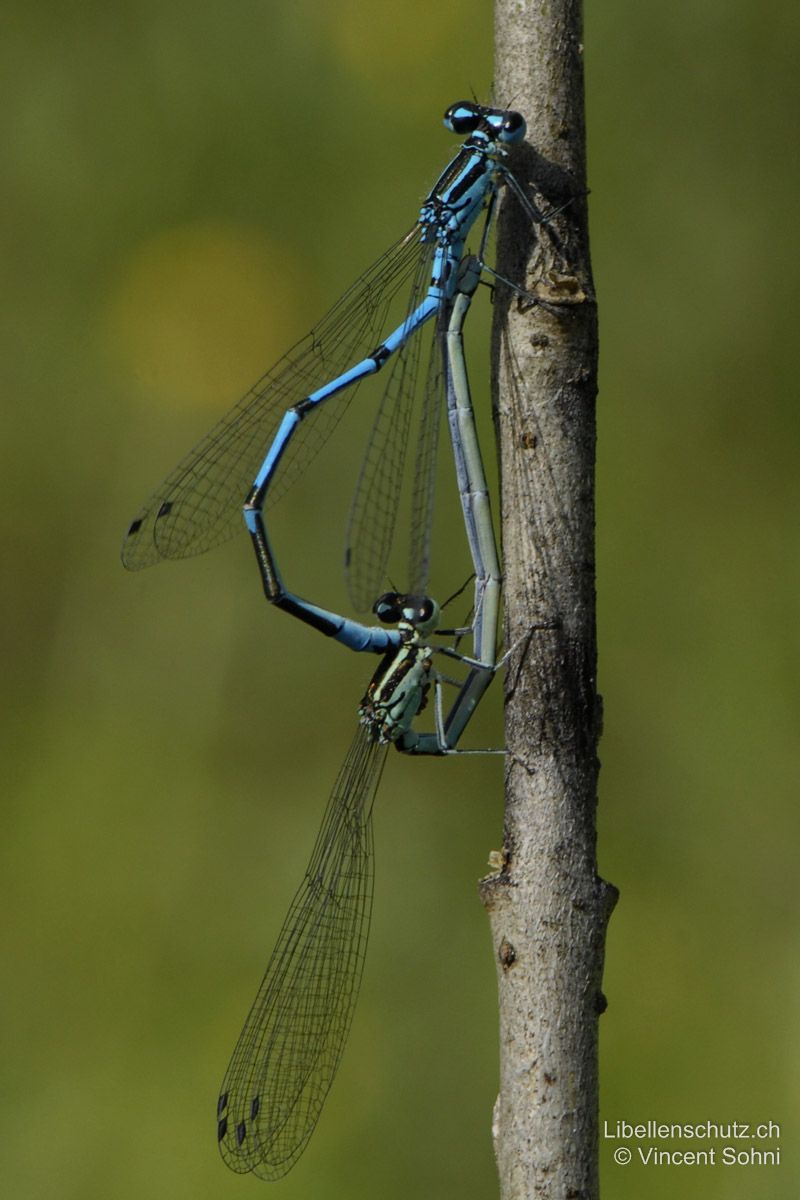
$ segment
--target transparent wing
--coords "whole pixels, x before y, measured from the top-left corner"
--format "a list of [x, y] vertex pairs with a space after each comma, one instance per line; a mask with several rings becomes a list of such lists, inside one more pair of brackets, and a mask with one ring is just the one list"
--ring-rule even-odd
[[420, 594], [427, 594], [430, 571], [430, 553], [434, 503], [438, 444], [442, 413], [445, 406], [444, 339], [449, 310], [448, 305], [437, 314], [435, 334], [431, 346], [416, 449], [411, 508], [408, 569], [409, 587], [411, 591]]
[[[164, 558], [188, 557], [210, 549], [244, 528], [241, 509], [285, 410], [369, 354], [386, 334], [386, 318], [395, 297], [416, 277], [421, 252], [427, 258], [428, 247], [421, 243], [418, 223], [365, 272], [306, 337], [285, 354], [177, 466], [139, 512], [130, 526], [122, 547], [123, 564], [130, 569], [144, 568]], [[288, 448], [268, 500], [270, 504], [284, 492], [325, 441], [352, 398], [358, 384], [323, 404], [299, 429]]]
[[[374, 421], [361, 465], [349, 516], [345, 544], [345, 571], [350, 598], [357, 611], [366, 611], [387, 585], [387, 564], [397, 523], [409, 444], [416, 433], [416, 454], [409, 544], [428, 547], [432, 514], [432, 472], [435, 467], [435, 442], [442, 402], [440, 370], [435, 365], [442, 359], [438, 339], [417, 335], [409, 340], [395, 359]], [[412, 293], [411, 310], [422, 298], [430, 283], [431, 247], [428, 254], [421, 257]], [[412, 560], [411, 575], [403, 584], [411, 591], [424, 590], [428, 570]], [[428, 503], [418, 503], [421, 473], [427, 473]], [[426, 356], [422, 346], [428, 346], [429, 363], [425, 383], [419, 367]], [[435, 327], [437, 318], [429, 323]]]
[[273, 1180], [285, 1174], [299, 1157], [312, 1133], [335, 1074], [349, 1030], [361, 980], [372, 903], [372, 805], [385, 760], [386, 746], [373, 742], [365, 728], [358, 729], [334, 786], [304, 879], [292, 903], [223, 1081], [218, 1106], [218, 1136], [223, 1159], [234, 1170]]

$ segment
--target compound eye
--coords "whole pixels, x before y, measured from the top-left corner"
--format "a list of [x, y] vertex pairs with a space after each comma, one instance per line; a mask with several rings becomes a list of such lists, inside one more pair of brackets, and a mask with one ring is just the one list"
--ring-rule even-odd
[[472, 132], [476, 129], [481, 118], [480, 107], [468, 101], [460, 101], [450, 106], [445, 113], [443, 118], [445, 126], [454, 133], [462, 135]]
[[384, 594], [376, 600], [373, 606], [373, 612], [382, 623], [389, 624], [397, 624], [401, 618], [401, 610], [398, 593], [390, 592]]
[[425, 597], [419, 605], [417, 611], [417, 621], [420, 623], [427, 623], [433, 617], [435, 609], [434, 602], [429, 598]]
[[523, 117], [520, 113], [513, 111], [508, 111], [505, 115], [500, 136], [502, 141], [506, 143], [514, 143], [519, 141], [525, 136], [526, 130], [526, 123]]

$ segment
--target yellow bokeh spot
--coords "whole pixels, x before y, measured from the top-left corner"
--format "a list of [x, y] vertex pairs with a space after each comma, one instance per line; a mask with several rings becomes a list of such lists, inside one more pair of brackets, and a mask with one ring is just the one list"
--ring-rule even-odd
[[117, 287], [108, 304], [106, 324], [113, 354], [154, 403], [179, 408], [207, 408], [212, 412], [222, 412], [307, 330], [309, 305], [299, 264], [255, 228], [199, 224], [165, 230], [138, 246], [125, 265]]

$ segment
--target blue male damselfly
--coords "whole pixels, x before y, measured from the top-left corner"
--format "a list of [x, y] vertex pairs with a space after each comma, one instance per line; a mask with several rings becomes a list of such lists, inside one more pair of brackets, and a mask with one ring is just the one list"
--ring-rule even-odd
[[[443, 339], [467, 237], [479, 214], [486, 213], [480, 249], [482, 255], [499, 185], [508, 184], [535, 222], [542, 217], [503, 162], [508, 146], [524, 138], [526, 123], [519, 113], [461, 101], [448, 108], [443, 121], [452, 132], [469, 135], [428, 194], [413, 227], [352, 286], [315, 328], [265, 375], [174, 470], [131, 523], [123, 545], [123, 561], [130, 570], [202, 552], [223, 541], [240, 527], [242, 510], [255, 549], [264, 591], [271, 602], [353, 649], [380, 652], [400, 645], [395, 631], [362, 625], [309, 603], [285, 588], [275, 562], [262, 515], [265, 505], [279, 497], [327, 437], [361, 381], [389, 365], [389, 378], [375, 420], [351, 510], [345, 557], [350, 596], [357, 611], [365, 611], [385, 586], [386, 564], [394, 527], [420, 358], [416, 331], [433, 319], [434, 331]], [[409, 592], [425, 592], [427, 584], [435, 432], [442, 374], [435, 336], [424, 394], [427, 407], [420, 421], [407, 582]], [[410, 285], [404, 319], [375, 345], [396, 295]]]

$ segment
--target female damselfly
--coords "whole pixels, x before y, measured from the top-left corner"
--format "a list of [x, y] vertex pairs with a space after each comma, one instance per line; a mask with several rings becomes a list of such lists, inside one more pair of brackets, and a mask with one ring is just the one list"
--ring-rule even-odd
[[[456, 753], [459, 736], [496, 670], [495, 655], [500, 578], [493, 528], [463, 353], [462, 329], [479, 273], [475, 260], [464, 262], [447, 329], [446, 362], [448, 408], [460, 492], [475, 575], [475, 608], [471, 630], [474, 658], [464, 660], [470, 669], [445, 720], [442, 713], [441, 680], [432, 662], [437, 651], [459, 658], [458, 651], [428, 643], [438, 624], [439, 608], [429, 597], [387, 593], [372, 608], [381, 621], [395, 625], [400, 648], [389, 650], [372, 678], [359, 708], [360, 725], [335, 783], [302, 884], [295, 895], [225, 1075], [217, 1104], [217, 1131], [222, 1157], [233, 1170], [275, 1181], [290, 1170], [308, 1142], [334, 1078], [352, 1020], [363, 970], [372, 904], [373, 864], [372, 807], [389, 744], [416, 753]], [[433, 685], [435, 692], [435, 734], [421, 734], [412, 727]]]

